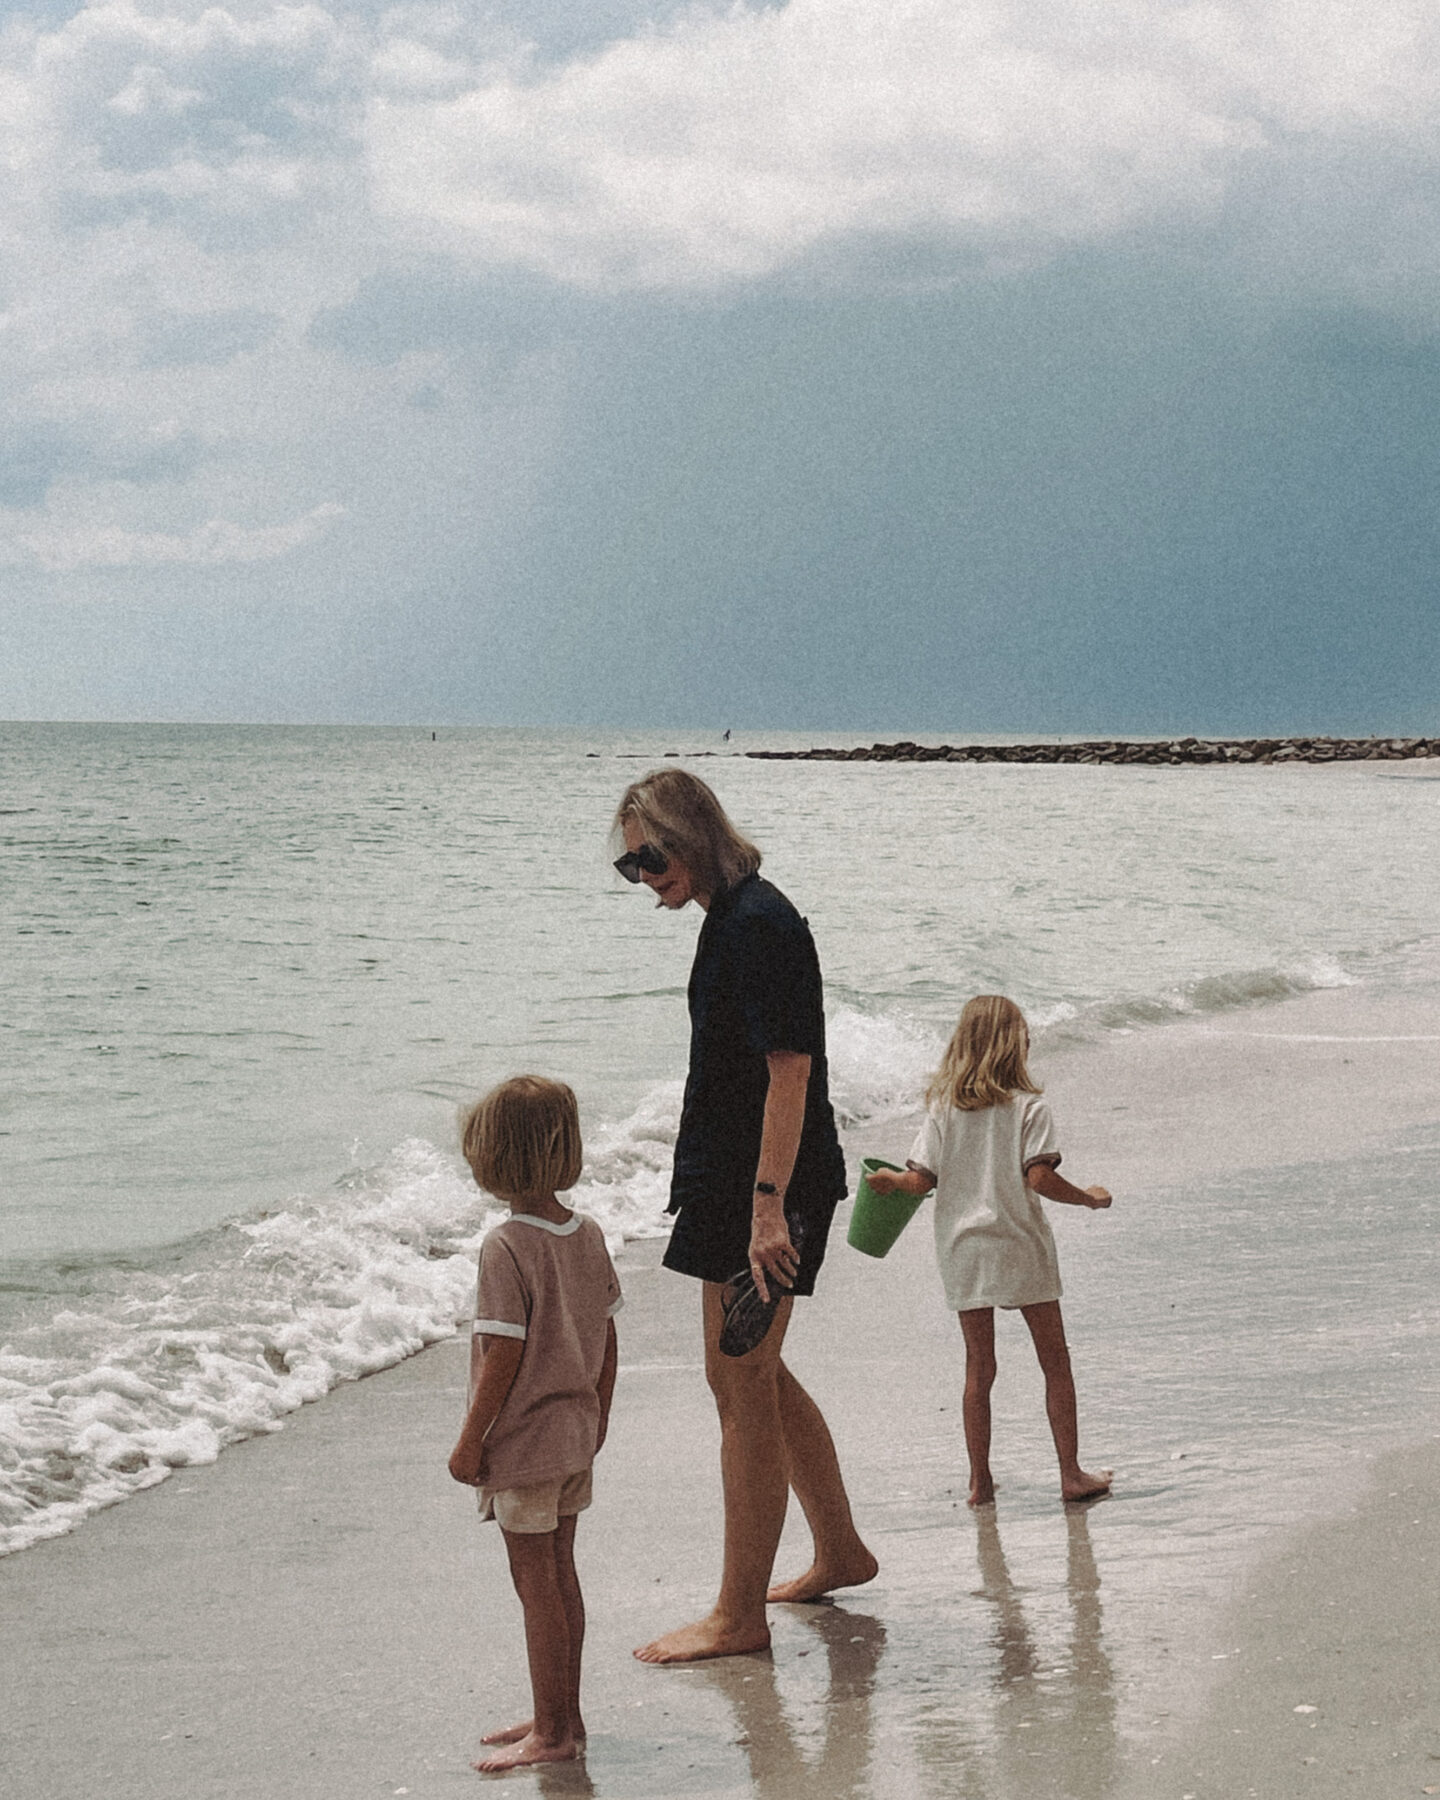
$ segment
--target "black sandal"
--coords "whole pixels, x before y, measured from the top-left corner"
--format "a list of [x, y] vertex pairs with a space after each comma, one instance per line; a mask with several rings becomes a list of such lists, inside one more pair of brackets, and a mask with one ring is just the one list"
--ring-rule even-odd
[[[761, 1300], [751, 1269], [748, 1265], [727, 1283], [721, 1298], [722, 1326], [718, 1342], [719, 1351], [727, 1357], [739, 1358], [754, 1350], [766, 1337], [781, 1302], [791, 1290], [772, 1278], [768, 1282], [770, 1299]], [[792, 1244], [798, 1255], [802, 1248], [803, 1228], [801, 1222], [787, 1217], [786, 1222]]]

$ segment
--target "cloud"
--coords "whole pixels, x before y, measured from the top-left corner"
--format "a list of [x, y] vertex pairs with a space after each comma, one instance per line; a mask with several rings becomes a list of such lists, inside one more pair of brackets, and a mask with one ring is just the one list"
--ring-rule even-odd
[[421, 263], [384, 270], [358, 284], [356, 292], [341, 306], [322, 309], [312, 321], [308, 335], [311, 344], [336, 351], [354, 362], [393, 365], [414, 351], [449, 351], [479, 356], [504, 367], [542, 352], [553, 336], [557, 309], [540, 307], [533, 292], [502, 293], [494, 283], [483, 283], [458, 271], [449, 263], [428, 259]]
[[142, 486], [185, 480], [204, 459], [204, 448], [194, 435], [171, 428], [142, 438], [108, 442], [94, 433], [43, 421], [17, 427], [13, 422], [0, 427], [0, 506], [29, 509], [43, 503], [57, 481], [75, 479]]
[[[762, 312], [824, 288], [876, 305], [875, 288], [949, 289], [960, 275], [1023, 271], [1119, 239], [1180, 264], [1246, 257], [1292, 305], [1402, 295], [1414, 313], [1440, 304], [1439, 12], [1411, 0], [895, 0], [813, 0], [718, 6], [602, 0], [582, 11], [560, 0], [340, 6], [309, 0], [44, 0], [44, 16], [0, 25], [0, 553], [11, 589], [51, 601], [73, 571], [220, 568], [291, 554], [349, 515], [304, 575], [342, 610], [406, 584], [499, 594], [548, 551], [552, 502], [576, 476], [567, 458], [598, 418], [649, 423], [668, 334], [714, 384], [706, 348], [723, 341], [731, 370], [763, 361]], [[713, 426], [728, 444], [744, 406], [772, 430], [774, 395], [751, 384]], [[796, 384], [832, 377], [821, 301]], [[723, 330], [736, 290], [759, 304], [744, 329]], [[654, 559], [645, 528], [630, 551]]]
[[87, 568], [117, 569], [172, 564], [211, 566], [254, 563], [279, 559], [325, 535], [347, 511], [342, 505], [327, 503], [286, 524], [251, 529], [223, 519], [212, 519], [183, 535], [155, 532], [139, 532], [111, 526], [45, 526], [14, 532], [8, 542], [0, 539], [0, 562], [13, 566], [33, 565], [52, 573], [66, 573]]
[[[313, 539], [359, 498], [339, 475], [359, 415], [372, 419], [404, 401], [370, 393], [304, 344], [315, 311], [344, 302], [375, 262], [375, 234], [368, 220], [354, 131], [373, 30], [308, 0], [211, 5], [202, 0], [99, 0], [50, 22], [10, 18], [0, 30], [0, 286], [0, 500], [0, 559], [8, 568], [50, 573], [183, 566], [234, 566], [284, 557]], [[27, 591], [53, 596], [62, 585], [43, 580]], [[254, 528], [232, 520], [288, 520]]]
[[141, 342], [140, 357], [142, 366], [152, 368], [203, 364], [217, 366], [261, 348], [274, 334], [281, 322], [278, 315], [253, 308], [231, 308], [208, 313], [179, 313], [158, 309], [139, 320], [137, 330]]
[[1236, 177], [1281, 148], [1403, 146], [1435, 165], [1440, 17], [1428, 0], [1204, 0], [1156, 7], [1150, 0], [913, 0], [878, 8], [869, 0], [793, 0], [781, 9], [701, 12], [553, 68], [518, 57], [482, 69], [462, 93], [448, 67], [440, 90], [407, 68], [397, 44], [373, 70], [366, 134], [377, 208], [482, 264], [524, 267], [561, 281], [601, 289], [702, 289], [761, 279], [868, 241], [942, 243], [953, 251], [952, 268], [1021, 266], [1065, 246], [1216, 211]]
[[24, 166], [43, 173], [56, 197], [65, 197], [75, 216], [145, 212], [161, 218], [187, 208], [220, 208], [232, 214], [294, 203], [331, 175], [333, 162], [346, 158], [346, 107], [354, 86], [343, 75], [348, 40], [335, 18], [317, 4], [275, 5], [251, 14], [219, 7], [144, 10], [125, 0], [103, 0], [83, 8], [50, 33], [11, 31], [6, 61], [24, 80], [29, 104], [15, 133], [32, 150]]

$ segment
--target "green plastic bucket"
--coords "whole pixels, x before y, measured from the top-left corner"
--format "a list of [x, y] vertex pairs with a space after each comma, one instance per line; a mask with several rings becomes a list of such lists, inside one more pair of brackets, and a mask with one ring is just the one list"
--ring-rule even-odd
[[883, 1195], [871, 1189], [867, 1177], [873, 1170], [886, 1169], [904, 1172], [899, 1166], [877, 1158], [864, 1158], [846, 1240], [850, 1246], [872, 1257], [884, 1258], [921, 1204], [923, 1197], [901, 1192]]

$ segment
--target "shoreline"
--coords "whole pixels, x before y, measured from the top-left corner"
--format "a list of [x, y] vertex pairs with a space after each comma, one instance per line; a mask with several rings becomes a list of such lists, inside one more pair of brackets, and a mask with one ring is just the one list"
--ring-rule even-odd
[[[1023, 1391], [996, 1401], [1006, 1449], [999, 1508], [968, 1512], [957, 1435], [961, 1358], [955, 1321], [939, 1304], [928, 1231], [912, 1228], [880, 1264], [845, 1250], [841, 1213], [819, 1303], [798, 1312], [787, 1354], [831, 1421], [859, 1517], [883, 1561], [880, 1579], [821, 1608], [773, 1608], [774, 1653], [677, 1670], [643, 1669], [629, 1648], [707, 1604], [718, 1561], [717, 1431], [700, 1369], [693, 1293], [658, 1267], [658, 1241], [626, 1246], [616, 1420], [578, 1546], [591, 1623], [586, 1665], [587, 1765], [512, 1779], [510, 1791], [590, 1794], [598, 1800], [941, 1800], [972, 1791], [1007, 1800], [1049, 1791], [1079, 1800], [1228, 1800], [1245, 1793], [1346, 1795], [1314, 1774], [1340, 1753], [1370, 1731], [1377, 1797], [1423, 1786], [1431, 1713], [1371, 1706], [1387, 1686], [1403, 1701], [1429, 1624], [1421, 1551], [1440, 1530], [1427, 1444], [1396, 1451], [1392, 1426], [1347, 1445], [1332, 1474], [1219, 1558], [1204, 1538], [1148, 1569], [1131, 1553], [1150, 1475], [1126, 1456], [1116, 1501], [1061, 1509], [1011, 1325], [1001, 1362]], [[111, 1800], [350, 1800], [364, 1792], [429, 1800], [475, 1792], [468, 1762], [480, 1730], [522, 1715], [526, 1695], [519, 1618], [497, 1543], [443, 1469], [462, 1401], [466, 1340], [460, 1335], [301, 1410], [280, 1433], [249, 1440], [55, 1539], [0, 1561], [0, 1684], [6, 1690], [12, 1784], [32, 1800], [67, 1800], [102, 1780]], [[1106, 1274], [1113, 1225], [1185, 1199], [1184, 1182], [1247, 1170], [1365, 1160], [1393, 1130], [1440, 1124], [1440, 1101], [1415, 1040], [1440, 1034], [1434, 996], [1345, 988], [1304, 995], [1222, 1020], [1189, 1020], [1051, 1054], [1040, 1073], [1062, 1119], [1068, 1166], [1116, 1189], [1116, 1212], [1063, 1221], [1062, 1266], [1073, 1280], [1083, 1443], [1107, 1452], [1107, 1385], [1093, 1365], [1086, 1311], [1135, 1304]], [[905, 1148], [911, 1121], [895, 1118], [847, 1135], [847, 1157]], [[790, 1519], [778, 1564], [788, 1574], [805, 1554], [802, 1525]], [[1164, 1467], [1170, 1441], [1158, 1416], [1145, 1426]], [[1204, 1119], [1228, 1099], [1227, 1134], [1217, 1141]], [[1278, 1121], [1272, 1093], [1283, 1078], [1292, 1102]], [[1352, 1694], [1346, 1663], [1369, 1658]], [[1384, 1492], [1360, 1491], [1372, 1470], [1385, 1475]]]

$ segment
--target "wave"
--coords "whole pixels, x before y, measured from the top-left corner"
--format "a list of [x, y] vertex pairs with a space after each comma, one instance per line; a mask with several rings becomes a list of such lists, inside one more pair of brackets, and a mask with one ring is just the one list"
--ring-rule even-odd
[[[1016, 995], [1039, 1050], [1067, 1048], [1117, 1032], [1173, 1023], [1187, 1016], [1206, 1015], [1293, 998], [1309, 992], [1358, 984], [1358, 980], [1331, 957], [1315, 956], [1288, 965], [1202, 976], [1157, 993], [1115, 996], [1089, 1001]], [[965, 995], [956, 994], [954, 1015], [940, 1027], [907, 1014], [839, 1007], [827, 1024], [832, 1098], [840, 1125], [850, 1128], [914, 1111], [939, 1061]]]
[[827, 1022], [827, 1048], [830, 1071], [830, 1094], [842, 1130], [914, 1111], [942, 1052], [948, 1033], [939, 1033], [913, 1018], [889, 1013], [871, 1014], [852, 1007], [840, 1007]]
[[[177, 1468], [214, 1461], [226, 1445], [282, 1427], [284, 1417], [343, 1382], [375, 1373], [453, 1334], [470, 1313], [479, 1243], [499, 1214], [454, 1153], [411, 1138], [319, 1199], [298, 1200], [264, 1217], [232, 1221], [137, 1267], [97, 1261], [57, 1279], [67, 1304], [51, 1318], [19, 1328], [0, 1347], [0, 1555], [66, 1532], [92, 1513], [162, 1481]], [[667, 1235], [665, 1206], [684, 1085], [673, 1080], [656, 1086], [626, 1118], [588, 1131], [586, 1169], [572, 1202], [599, 1222], [614, 1252], [626, 1241]], [[1319, 957], [1301, 965], [1200, 978], [1166, 993], [1081, 1003], [1021, 999], [1039, 1044], [1056, 1046], [1353, 982], [1335, 962]], [[915, 1109], [950, 1029], [902, 1015], [842, 1005], [828, 1022], [832, 1099], [845, 1129]]]
[[471, 1304], [478, 1244], [494, 1213], [455, 1159], [416, 1139], [401, 1144], [375, 1169], [352, 1177], [319, 1203], [297, 1203], [259, 1219], [232, 1222], [195, 1240], [163, 1267], [97, 1269], [85, 1293], [47, 1322], [20, 1329], [0, 1349], [0, 1555], [67, 1531], [90, 1514], [164, 1480], [177, 1467], [212, 1462], [227, 1444], [279, 1428], [284, 1417], [343, 1381], [374, 1373], [451, 1334]]
[[1313, 956], [1287, 966], [1275, 966], [1199, 977], [1152, 995], [1128, 995], [1077, 1005], [1060, 1003], [1030, 1016], [1038, 1040], [1048, 1046], [1090, 1040], [1104, 1033], [1172, 1023], [1187, 1016], [1217, 1014], [1249, 1006], [1276, 1003], [1316, 991], [1358, 985], [1358, 980], [1331, 957]]
[[[447, 1337], [471, 1314], [478, 1245], [503, 1211], [478, 1190], [456, 1155], [413, 1138], [318, 1201], [298, 1201], [261, 1218], [232, 1221], [138, 1267], [101, 1259], [51, 1275], [71, 1303], [51, 1318], [15, 1331], [0, 1348], [0, 1556], [70, 1530], [89, 1515], [167, 1478], [176, 1468], [211, 1462], [231, 1443], [282, 1427], [284, 1417], [343, 1382], [378, 1372]], [[656, 1087], [627, 1119], [591, 1134], [584, 1177], [570, 1198], [600, 1223], [614, 1252], [627, 1240], [666, 1235], [669, 1175], [684, 1086], [672, 1081]], [[40, 1270], [27, 1286], [47, 1286]]]

